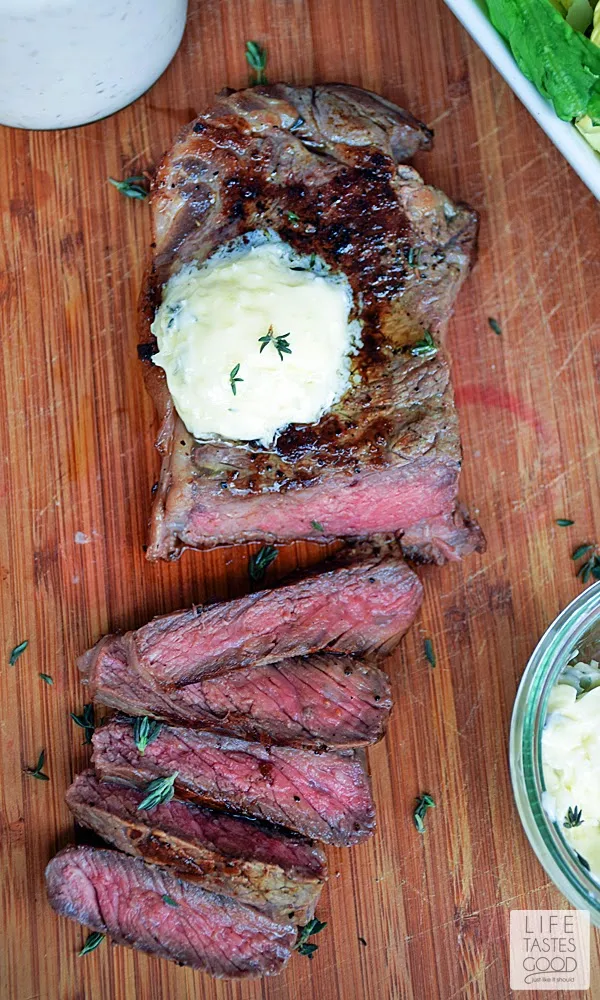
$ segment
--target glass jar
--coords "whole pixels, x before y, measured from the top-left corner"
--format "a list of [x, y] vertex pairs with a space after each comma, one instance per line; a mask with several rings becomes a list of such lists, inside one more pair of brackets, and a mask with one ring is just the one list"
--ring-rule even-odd
[[549, 819], [542, 805], [542, 794], [545, 789], [542, 766], [542, 731], [546, 720], [548, 700], [551, 691], [575, 650], [579, 651], [578, 659], [585, 662], [600, 658], [600, 583], [596, 583], [576, 598], [555, 620], [539, 642], [531, 657], [519, 686], [513, 711], [510, 736], [510, 764], [513, 789], [519, 814], [532, 848], [551, 879], [573, 906], [589, 910], [592, 923], [600, 927], [600, 885], [582, 866], [562, 835], [559, 826]]
[[21, 128], [52, 129], [81, 125], [106, 117], [137, 99], [158, 79], [173, 58], [183, 36], [188, 0], [30, 0], [0, 0], [0, 123]]

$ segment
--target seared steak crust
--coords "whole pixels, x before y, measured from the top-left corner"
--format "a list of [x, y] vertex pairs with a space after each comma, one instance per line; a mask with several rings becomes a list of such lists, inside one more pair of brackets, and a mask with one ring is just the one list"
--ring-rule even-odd
[[174, 785], [177, 797], [286, 827], [310, 838], [341, 846], [349, 846], [369, 838], [375, 827], [375, 813], [369, 780], [358, 750], [318, 754], [298, 749], [273, 747], [186, 729], [163, 726], [159, 736], [140, 755], [135, 744], [131, 724], [113, 720], [95, 731], [92, 763], [102, 780], [120, 781], [144, 788], [152, 779], [177, 775]]
[[364, 664], [352, 657], [328, 653], [287, 659], [261, 666], [242, 667], [168, 692], [143, 677], [127, 657], [127, 644], [116, 639], [98, 643], [94, 655], [85, 660], [86, 680], [92, 700], [133, 716], [148, 715], [171, 723], [206, 729], [251, 740], [316, 749], [362, 746], [376, 742], [383, 737], [392, 706], [389, 681], [383, 671], [371, 664]]
[[56, 912], [109, 936], [115, 942], [204, 971], [218, 978], [246, 978], [266, 976], [280, 972], [289, 958], [296, 939], [296, 930], [293, 925], [274, 921], [253, 908], [245, 906], [231, 898], [207, 892], [197, 885], [184, 882], [163, 869], [115, 851], [88, 847], [70, 847], [56, 855], [46, 867], [46, 883], [49, 900]]
[[396, 643], [413, 621], [422, 599], [422, 587], [416, 575], [400, 560], [381, 554], [375, 554], [317, 573], [310, 574], [271, 590], [260, 591], [228, 602], [221, 602], [156, 618], [136, 631], [122, 636], [109, 636], [80, 659], [80, 668], [85, 674], [100, 656], [109, 656], [132, 666], [150, 685], [166, 690], [194, 683], [236, 667], [259, 666], [325, 649], [329, 652], [366, 654], [386, 651]]
[[164, 866], [188, 881], [199, 881], [205, 890], [233, 897], [246, 904], [254, 906], [274, 919], [303, 925], [311, 919], [327, 874], [326, 861], [322, 850], [310, 842], [283, 830], [224, 813], [205, 809], [177, 800], [161, 804], [151, 811], [138, 809], [144, 793], [136, 789], [100, 781], [92, 770], [79, 774], [66, 793], [66, 801], [78, 822], [124, 852]]
[[[343, 84], [301, 89], [281, 84], [223, 95], [183, 131], [160, 166], [153, 190], [154, 255], [143, 294], [140, 358], [163, 422], [157, 443], [164, 459], [153, 508], [148, 559], [172, 558], [185, 546], [205, 547], [251, 540], [286, 541], [297, 538], [368, 536], [378, 532], [402, 532], [431, 517], [443, 531], [455, 508], [460, 462], [459, 436], [446, 358], [441, 346], [433, 357], [413, 356], [410, 345], [442, 327], [473, 258], [477, 224], [475, 213], [424, 184], [415, 170], [402, 164], [419, 148], [428, 148], [432, 133], [407, 113], [370, 93]], [[363, 332], [363, 347], [353, 363], [360, 380], [316, 425], [293, 425], [282, 432], [270, 449], [251, 443], [194, 441], [174, 411], [163, 372], [150, 362], [156, 345], [149, 329], [165, 283], [185, 262], [205, 260], [220, 246], [249, 232], [272, 229], [299, 253], [315, 253], [349, 278]], [[474, 527], [444, 547], [451, 559], [482, 544], [480, 532]]]

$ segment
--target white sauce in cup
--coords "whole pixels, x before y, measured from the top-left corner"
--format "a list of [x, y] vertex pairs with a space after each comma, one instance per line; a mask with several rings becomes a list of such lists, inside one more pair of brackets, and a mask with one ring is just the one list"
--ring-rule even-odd
[[21, 128], [50, 129], [80, 125], [103, 118], [126, 106], [144, 93], [159, 77], [173, 58], [183, 35], [187, 10], [187, 0], [0, 0], [0, 123]]

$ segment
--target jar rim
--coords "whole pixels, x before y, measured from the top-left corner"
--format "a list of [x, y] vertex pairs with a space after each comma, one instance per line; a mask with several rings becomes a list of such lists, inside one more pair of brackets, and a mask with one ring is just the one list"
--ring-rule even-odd
[[600, 885], [577, 861], [573, 849], [568, 845], [557, 824], [547, 816], [542, 803], [542, 794], [545, 789], [542, 767], [541, 741], [550, 693], [575, 650], [593, 626], [600, 623], [600, 582], [590, 587], [569, 604], [551, 624], [535, 647], [519, 684], [512, 715], [509, 744], [510, 770], [514, 796], [524, 830], [538, 859], [557, 887], [575, 907], [590, 910], [592, 923], [600, 927]]

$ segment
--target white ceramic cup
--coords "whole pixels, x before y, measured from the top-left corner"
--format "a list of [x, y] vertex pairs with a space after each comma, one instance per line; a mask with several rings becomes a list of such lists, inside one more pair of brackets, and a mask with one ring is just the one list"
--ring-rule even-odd
[[152, 86], [169, 64], [178, 48], [184, 31], [188, 0], [0, 0], [0, 123], [21, 128], [52, 129], [81, 125], [103, 118], [128, 105]]

